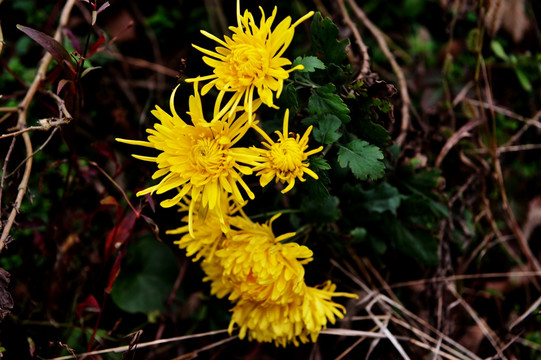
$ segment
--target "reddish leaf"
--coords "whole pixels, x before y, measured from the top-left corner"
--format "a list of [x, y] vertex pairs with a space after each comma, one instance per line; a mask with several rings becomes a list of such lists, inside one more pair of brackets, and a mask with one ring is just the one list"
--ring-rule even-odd
[[43, 47], [46, 51], [50, 53], [53, 57], [61, 66], [66, 67], [67, 65], [67, 73], [70, 68], [73, 74], [74, 68], [74, 64], [73, 60], [70, 55], [64, 47], [60, 43], [50, 36], [44, 33], [34, 29], [21, 25], [17, 25], [17, 28], [23, 32]]
[[86, 56], [87, 58], [91, 56], [95, 53], [99, 51], [101, 51], [105, 48], [100, 48], [101, 45], [105, 42], [105, 38], [103, 34], [100, 34], [100, 36], [96, 41], [96, 42], [91, 45], [88, 53]]
[[61, 91], [64, 87], [66, 85], [69, 83], [70, 85], [70, 89], [72, 86], [74, 90], [74, 84], [72, 80], [65, 79], [61, 79], [58, 84], [56, 94], [59, 95]]
[[97, 13], [98, 14], [104, 10], [111, 5], [110, 4], [107, 0], [105, 3], [104, 3], [98, 8]]
[[116, 199], [112, 196], [108, 196], [106, 197], [100, 201], [100, 204], [105, 205], [113, 205], [117, 207], [117, 211], [119, 210], [120, 206]]
[[89, 295], [84, 301], [78, 304], [77, 304], [75, 313], [76, 313], [77, 318], [81, 318], [84, 311], [100, 312], [101, 310], [99, 305], [97, 301], [93, 295]]
[[81, 77], [82, 78], [90, 72], [94, 70], [102, 68], [101, 66], [97, 66], [95, 67], [91, 67], [86, 69], [82, 72]]
[[65, 28], [63, 31], [65, 35], [69, 38], [72, 45], [75, 50], [80, 54], [82, 53], [82, 48], [80, 43], [78, 39], [70, 29]]
[[112, 287], [120, 272], [120, 270], [121, 262], [126, 252], [125, 250], [118, 253], [112, 268], [109, 275], [108, 284], [105, 290], [105, 293], [110, 294]]
[[113, 162], [116, 169], [119, 166], [118, 161], [116, 155], [109, 142], [95, 142], [91, 144], [92, 147], [97, 150], [100, 154], [104, 156]]
[[131, 212], [123, 218], [110, 232], [107, 237], [105, 245], [105, 255], [106, 259], [108, 258], [127, 241], [130, 237], [134, 226], [137, 219], [137, 214]]

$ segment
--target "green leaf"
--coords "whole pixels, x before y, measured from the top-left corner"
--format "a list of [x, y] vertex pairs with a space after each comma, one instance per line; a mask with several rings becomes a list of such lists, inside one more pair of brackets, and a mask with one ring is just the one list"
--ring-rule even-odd
[[497, 57], [503, 60], [508, 61], [509, 59], [503, 47], [499, 41], [493, 40], [490, 45], [492, 50]]
[[326, 185], [330, 183], [328, 176], [325, 170], [330, 170], [331, 167], [324, 158], [313, 156], [309, 158], [310, 164], [309, 168], [317, 174], [319, 178], [316, 180], [311, 177], [307, 177], [306, 185], [310, 193], [310, 196], [314, 199], [321, 202], [330, 196]]
[[340, 217], [340, 212], [338, 207], [339, 203], [339, 198], [334, 196], [329, 196], [323, 202], [311, 197], [304, 198], [301, 204], [300, 209], [311, 223], [320, 224], [330, 223], [337, 221]]
[[363, 199], [363, 207], [370, 211], [381, 213], [388, 211], [395, 215], [396, 215], [396, 211], [400, 205], [401, 201], [401, 196], [397, 188], [387, 183], [382, 183], [374, 188], [366, 191], [362, 191]]
[[438, 244], [436, 239], [432, 234], [425, 232], [411, 230], [398, 221], [394, 221], [394, 239], [397, 249], [420, 263], [429, 266], [436, 266], [438, 263]]
[[362, 241], [366, 238], [367, 232], [368, 231], [364, 228], [360, 227], [357, 227], [352, 230], [351, 230], [350, 234], [354, 239], [354, 240], [358, 242]]
[[381, 148], [386, 148], [388, 145], [391, 139], [389, 132], [386, 128], [381, 125], [371, 121], [368, 119], [362, 119], [356, 123], [358, 130], [357, 135], [367, 141]]
[[340, 145], [340, 149], [338, 151], [338, 161], [341, 167], [350, 169], [356, 178], [360, 180], [367, 180], [369, 176], [373, 180], [381, 178], [384, 174], [385, 166], [381, 160], [383, 159], [383, 154], [379, 148], [362, 140], [356, 139], [345, 145]]
[[[297, 92], [292, 84], [287, 84], [284, 88], [279, 98], [277, 99], [276, 104], [281, 108], [290, 108], [290, 116], [293, 115], [293, 116], [297, 113], [298, 105], [298, 101]], [[283, 120], [283, 115], [282, 118]]]
[[150, 313], [156, 310], [163, 311], [169, 295], [172, 290], [178, 269], [174, 255], [168, 246], [151, 238], [141, 238], [129, 246], [119, 274], [112, 288], [111, 295], [114, 302], [121, 309], [129, 313]]
[[314, 56], [306, 56], [302, 58], [298, 57], [296, 58], [291, 66], [292, 67], [294, 67], [298, 65], [303, 65], [305, 69], [301, 70], [295, 70], [298, 72], [313, 72], [317, 69], [325, 69], [325, 66], [323, 62], [316, 57]]
[[518, 79], [523, 89], [528, 92], [532, 92], [532, 87], [531, 83], [528, 78], [526, 74], [520, 69], [519, 68], [515, 68], [515, 71]]
[[323, 158], [313, 156], [313, 157], [310, 158], [310, 166], [309, 166], [313, 171], [318, 172], [331, 169], [331, 167], [325, 159]]
[[349, 109], [340, 96], [335, 93], [337, 88], [332, 84], [326, 84], [326, 85], [312, 90], [312, 94], [309, 99], [307, 110], [311, 117], [317, 118], [325, 114], [332, 114], [336, 116], [344, 123], [350, 122]]
[[466, 43], [466, 48], [471, 52], [477, 52], [479, 45], [480, 32], [479, 29], [475, 28], [468, 32], [465, 43]]
[[326, 65], [332, 63], [339, 65], [343, 63], [347, 56], [346, 47], [349, 43], [348, 39], [337, 41], [339, 32], [338, 27], [328, 18], [323, 19], [319, 12], [316, 12], [311, 23], [311, 41], [313, 53], [318, 55]]
[[330, 144], [336, 142], [343, 134], [337, 131], [341, 128], [342, 123], [340, 119], [334, 115], [330, 114], [325, 114], [319, 121], [318, 126], [313, 131], [313, 135], [315, 140], [322, 144]]

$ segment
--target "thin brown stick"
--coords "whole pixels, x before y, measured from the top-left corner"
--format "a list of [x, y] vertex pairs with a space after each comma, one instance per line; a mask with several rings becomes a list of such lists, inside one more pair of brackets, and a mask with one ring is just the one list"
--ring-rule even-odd
[[[444, 338], [446, 342], [453, 346], [456, 349], [470, 357], [471, 359], [480, 360], [481, 359], [462, 345], [446, 335], [421, 318], [417, 315], [410, 311], [401, 304], [393, 301], [392, 299], [383, 296], [380, 298], [389, 305], [394, 308], [398, 309], [403, 315], [408, 317], [422, 326], [422, 327], [431, 331], [438, 336]], [[402, 326], [415, 332], [425, 334], [425, 333], [408, 325], [405, 322]], [[453, 348], [445, 346], [449, 351]], [[396, 322], [395, 318], [391, 319]]]
[[112, 56], [118, 60], [126, 63], [130, 65], [142, 68], [145, 68], [164, 75], [175, 78], [179, 75], [179, 72], [163, 65], [156, 63], [154, 63], [144, 59], [125, 56], [117, 52], [111, 52]]
[[532, 252], [527, 242], [517, 221], [511, 208], [507, 197], [501, 164], [498, 157], [495, 155], [494, 162], [498, 185], [500, 189], [502, 200], [502, 206], [507, 215], [509, 225], [518, 242], [520, 248], [527, 259], [528, 263], [532, 270], [541, 271], [541, 265]]
[[[2, 31], [1, 22], [0, 23], [0, 55], [2, 52], [3, 46], [4, 44], [4, 40]], [[0, 0], [0, 5], [2, 2], [2, 0]]]
[[404, 73], [398, 64], [394, 56], [389, 48], [382, 32], [366, 15], [362, 9], [356, 4], [355, 0], [347, 0], [350, 6], [357, 17], [368, 29], [376, 39], [382, 51], [387, 58], [394, 72], [398, 79], [400, 95], [402, 100], [401, 113], [402, 116], [401, 131], [395, 142], [400, 146], [402, 146], [406, 138], [410, 122], [409, 108], [411, 103], [407, 87], [406, 79]]
[[499, 147], [497, 150], [498, 155], [502, 153], [509, 152], [514, 152], [530, 150], [537, 150], [541, 149], [541, 144], [522, 144], [524, 145], [519, 145], [505, 146]]
[[470, 121], [464, 125], [458, 130], [450, 137], [442, 148], [437, 158], [435, 163], [435, 167], [440, 167], [443, 160], [450, 150], [458, 143], [460, 139], [470, 135], [469, 131], [473, 129], [484, 122], [484, 119], [478, 118]]
[[119, 184], [103, 169], [95, 162], [93, 161], [89, 161], [89, 164], [93, 166], [105, 176], [121, 193], [129, 206], [132, 210], [139, 218], [141, 211], [136, 210], [136, 209], [131, 202], [125, 192]]
[[200, 352], [202, 352], [206, 351], [223, 344], [229, 342], [238, 338], [238, 335], [236, 335], [231, 337], [223, 339], [198, 349], [191, 352], [172, 359], [170, 360], [179, 360], [196, 358]]
[[[32, 168], [32, 159], [31, 155], [33, 152], [32, 145], [28, 131], [22, 134], [26, 152], [28, 157], [23, 175], [19, 185], [17, 195], [12, 209], [2, 232], [0, 239], [0, 253], [6, 245], [6, 240], [10, 232], [16, 216], [18, 214], [24, 196], [26, 192]], [[28, 89], [25, 96], [18, 107], [18, 126], [22, 129], [26, 127], [27, 119], [27, 111], [43, 79], [45, 79], [48, 66], [53, 56], [47, 52], [42, 59], [39, 67], [32, 83]], [[67, 0], [63, 8], [60, 18], [59, 23], [54, 36], [54, 40], [61, 41], [62, 29], [67, 25], [71, 11], [77, 0]]]
[[534, 311], [541, 305], [541, 297], [539, 297], [525, 312], [509, 325], [508, 329], [511, 330], [520, 323]]
[[474, 321], [477, 325], [483, 334], [489, 341], [492, 345], [502, 360], [506, 360], [508, 358], [503, 354], [499, 340], [496, 336], [494, 332], [483, 319], [481, 319], [472, 307], [462, 298], [453, 285], [449, 284], [447, 288], [453, 295]]
[[42, 150], [49, 142], [51, 140], [58, 129], [58, 127], [55, 127], [44, 142], [41, 144], [39, 148], [35, 150], [29, 155], [17, 166], [15, 168], [8, 176], [9, 177], [12, 175], [21, 167], [31, 158], [36, 154]]
[[[182, 336], [165, 339], [161, 339], [143, 343], [136, 344], [138, 349], [147, 347], [166, 343], [182, 341], [196, 338], [209, 336], [227, 333], [227, 329], [220, 330], [203, 333]], [[86, 357], [92, 355], [97, 355], [109, 353], [118, 353], [126, 351], [130, 349], [130, 345], [126, 345], [113, 348], [98, 350], [84, 353], [76, 355], [79, 357]], [[74, 356], [68, 355], [54, 358], [49, 360], [65, 360], [72, 359]]]
[[[351, 336], [356, 337], [360, 336], [369, 338], [380, 339], [384, 339], [388, 337], [381, 332], [364, 331], [358, 330], [349, 329], [335, 328], [330, 328], [326, 329], [320, 331], [320, 334], [328, 335], [345, 336]], [[408, 338], [404, 336], [397, 336], [396, 338], [400, 340], [408, 340]]]
[[49, 118], [45, 119], [41, 119], [38, 121], [44, 125], [27, 127], [23, 129], [6, 134], [0, 135], [0, 140], [5, 138], [17, 136], [27, 132], [34, 131], [48, 131], [52, 127], [56, 127], [68, 123], [69, 121], [68, 119]]
[[359, 78], [363, 78], [371, 73], [370, 68], [370, 58], [368, 54], [368, 47], [364, 43], [361, 36], [359, 31], [355, 23], [351, 19], [346, 9], [344, 4], [344, 0], [338, 0], [344, 23], [349, 27], [352, 32], [353, 36], [361, 54], [362, 58], [362, 63]]
[[[410, 359], [410, 358], [405, 351], [398, 341], [397, 337], [393, 334], [391, 332], [385, 324], [372, 312], [372, 308], [376, 303], [380, 303], [380, 299], [381, 295], [376, 295], [372, 301], [365, 307], [365, 311], [371, 316], [374, 323], [379, 327], [382, 332], [393, 345], [395, 349], [399, 352], [403, 359]], [[388, 309], [389, 313], [391, 312], [391, 309]]]
[[[7, 169], [7, 164], [10, 157], [15, 144], [16, 137], [13, 137], [10, 146], [6, 155], [2, 169], [2, 175], [0, 181], [0, 204], [2, 204], [2, 196]], [[0, 213], [0, 220], [1, 218], [1, 211]]]
[[415, 280], [393, 284], [389, 284], [391, 288], [409, 287], [412, 286], [424, 285], [428, 283], [447, 282], [451, 281], [466, 280], [492, 279], [497, 278], [525, 277], [541, 277], [541, 271], [526, 271], [522, 272], [491, 273], [467, 274], [460, 275], [456, 275], [445, 277], [436, 277], [432, 278]]

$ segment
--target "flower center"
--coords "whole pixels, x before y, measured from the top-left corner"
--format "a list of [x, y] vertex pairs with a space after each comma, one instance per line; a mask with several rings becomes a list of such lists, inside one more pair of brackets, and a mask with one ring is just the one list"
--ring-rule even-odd
[[231, 52], [227, 57], [225, 61], [230, 67], [232, 74], [230, 75], [236, 79], [242, 86], [248, 86], [252, 84], [257, 86], [261, 84], [268, 73], [270, 62], [270, 57], [264, 45], [244, 44], [236, 44], [231, 47]]
[[281, 140], [273, 145], [271, 149], [269, 157], [271, 161], [274, 168], [279, 170], [283, 172], [290, 172], [295, 170], [302, 166], [303, 156], [303, 152], [298, 143], [292, 138], [287, 138]]
[[218, 176], [222, 173], [224, 169], [229, 167], [230, 159], [227, 155], [226, 150], [213, 139], [207, 138], [203, 138], [198, 140], [192, 148], [191, 155], [192, 163], [197, 170], [202, 173], [205, 173], [209, 176]]

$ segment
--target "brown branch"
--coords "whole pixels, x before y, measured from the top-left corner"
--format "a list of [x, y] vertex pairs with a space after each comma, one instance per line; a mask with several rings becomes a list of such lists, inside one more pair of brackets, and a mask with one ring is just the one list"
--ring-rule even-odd
[[[519, 247], [525, 256], [531, 269], [537, 271], [541, 271], [541, 265], [531, 250], [526, 238], [525, 238], [508, 201], [501, 164], [497, 151], [496, 135], [493, 136], [494, 141], [490, 143], [491, 156], [493, 160], [496, 175], [497, 183], [501, 193], [502, 203], [502, 207], [507, 215], [507, 222], [518, 242]], [[495, 111], [487, 72], [485, 62], [481, 59], [480, 63], [485, 85], [485, 91], [493, 124], [493, 128], [495, 129]], [[534, 283], [539, 290], [539, 286], [534, 278]]]
[[370, 68], [370, 58], [368, 54], [368, 48], [364, 43], [357, 27], [353, 22], [349, 16], [344, 4], [344, 0], [340, 0], [338, 1], [343, 18], [344, 23], [349, 27], [353, 34], [356, 43], [359, 48], [360, 52], [362, 56], [362, 64], [359, 76], [359, 78], [363, 78], [371, 73]]
[[58, 126], [69, 123], [70, 120], [63, 118], [46, 118], [38, 120], [41, 125], [39, 126], [33, 126], [9, 133], [0, 135], [0, 140], [10, 137], [16, 136], [31, 131], [47, 131], [54, 127], [58, 127]]
[[[32, 156], [33, 152], [32, 145], [28, 132], [24, 132], [22, 135], [25, 146], [27, 157], [25, 169], [20, 183], [18, 187], [17, 195], [11, 212], [5, 225], [0, 238], [0, 253], [6, 245], [6, 239], [7, 239], [16, 216], [18, 213], [24, 196], [26, 192], [32, 168]], [[26, 127], [27, 119], [27, 111], [43, 79], [45, 80], [47, 68], [52, 59], [52, 55], [47, 52], [40, 61], [40, 65], [32, 83], [28, 89], [25, 96], [18, 107], [18, 127], [23, 130]], [[60, 41], [63, 28], [67, 25], [71, 11], [77, 0], [67, 0], [62, 11], [57, 29], [54, 36], [55, 40]]]
[[503, 353], [501, 345], [501, 340], [497, 337], [495, 333], [488, 325], [484, 319], [480, 318], [476, 311], [467, 303], [457, 291], [454, 285], [448, 284], [447, 288], [450, 292], [457, 300], [457, 301], [466, 311], [479, 328], [485, 337], [491, 344], [496, 351], [499, 357], [504, 360], [508, 358]]
[[350, 6], [357, 17], [368, 29], [376, 39], [382, 51], [387, 58], [394, 72], [398, 79], [400, 93], [402, 100], [401, 114], [402, 116], [401, 131], [395, 142], [400, 146], [402, 146], [406, 138], [410, 122], [409, 108], [411, 104], [407, 87], [406, 79], [404, 73], [398, 64], [394, 56], [388, 46], [383, 33], [366, 15], [362, 9], [356, 4], [355, 0], [347, 0]]
[[[222, 330], [219, 330], [196, 334], [176, 337], [172, 338], [155, 340], [153, 341], [142, 343], [137, 344], [138, 349], [161, 344], [180, 341], [209, 336], [226, 333], [228, 332], [227, 328]], [[92, 355], [97, 355], [109, 353], [118, 353], [127, 351], [131, 347], [128, 345], [118, 347], [100, 350], [88, 352], [86, 353], [78, 354], [79, 357], [84, 357]], [[66, 356], [57, 357], [50, 360], [64, 360], [71, 359], [74, 357], [70, 355]], [[225, 338], [228, 339], [233, 339], [237, 337], [237, 336]]]
[[473, 129], [484, 122], [484, 119], [480, 118], [477, 118], [470, 121], [464, 125], [458, 130], [450, 137], [442, 148], [436, 160], [435, 165], [436, 169], [440, 167], [443, 160], [448, 153], [461, 139], [470, 135], [469, 131]]
[[17, 107], [0, 107], [0, 112], [10, 113], [14, 113], [19, 111]]
[[179, 72], [163, 65], [156, 63], [154, 63], [144, 59], [125, 56], [117, 52], [111, 52], [111, 55], [120, 61], [137, 67], [144, 68], [151, 70], [155, 72], [175, 78], [179, 75]]
[[[12, 151], [14, 147], [16, 138], [14, 137], [12, 140], [9, 148], [5, 158], [2, 170], [2, 175], [0, 181], [0, 204], [2, 203], [1, 198], [2, 200], [2, 194], [4, 186], [4, 184], [6, 176], [7, 168], [7, 164], [11, 155]], [[1, 218], [1, 211], [0, 213], [0, 220]]]

